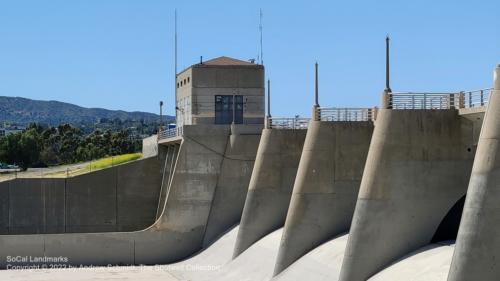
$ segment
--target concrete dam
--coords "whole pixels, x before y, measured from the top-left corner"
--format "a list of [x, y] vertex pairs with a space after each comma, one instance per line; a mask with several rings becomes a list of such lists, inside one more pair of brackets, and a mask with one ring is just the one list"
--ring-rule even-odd
[[[412, 93], [392, 92], [388, 84], [382, 93], [380, 106], [371, 108], [340, 108], [319, 106], [317, 89], [311, 118], [283, 118], [271, 116], [268, 90], [266, 111], [263, 66], [224, 57], [191, 66], [178, 75], [176, 102], [179, 106], [178, 127], [160, 131], [148, 157], [111, 168], [65, 179], [18, 179], [0, 183], [0, 267], [4, 269], [17, 266], [50, 265], [50, 260], [8, 262], [8, 257], [19, 256], [45, 257], [67, 257], [65, 264], [74, 266], [143, 265], [171, 265], [164, 273], [164, 280], [447, 280], [499, 280], [500, 271], [495, 258], [500, 248], [498, 223], [500, 216], [497, 205], [500, 162], [495, 156], [499, 153], [500, 123], [500, 65], [494, 69], [493, 88], [451, 93]], [[187, 267], [197, 268], [202, 266], [211, 270], [180, 270]]]

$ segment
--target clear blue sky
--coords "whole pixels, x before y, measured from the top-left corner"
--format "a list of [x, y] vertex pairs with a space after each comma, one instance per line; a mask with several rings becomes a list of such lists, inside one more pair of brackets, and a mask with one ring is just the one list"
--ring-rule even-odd
[[378, 106], [380, 93], [384, 87], [384, 36], [389, 33], [392, 38], [392, 90], [397, 91], [448, 91], [473, 89], [492, 86], [492, 69], [500, 60], [500, 0], [468, 1], [452, 0], [440, 1], [231, 1], [101, 0], [10, 0], [0, 0], [0, 95], [25, 97], [36, 99], [65, 101], [88, 107], [158, 112], [158, 100], [164, 100], [168, 108], [167, 113], [173, 114], [173, 22], [174, 8], [178, 10], [179, 40], [179, 70], [199, 61], [200, 54], [206, 59], [223, 55], [244, 59], [256, 58], [258, 51], [258, 33], [259, 7], [264, 11], [264, 59], [267, 75], [272, 81], [272, 110], [274, 116], [309, 116], [313, 98], [313, 65], [316, 60], [320, 63], [320, 104], [326, 106]]

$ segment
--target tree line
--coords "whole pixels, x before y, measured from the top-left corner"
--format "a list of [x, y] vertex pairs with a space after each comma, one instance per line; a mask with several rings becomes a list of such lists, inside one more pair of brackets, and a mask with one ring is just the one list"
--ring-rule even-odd
[[120, 130], [116, 131], [95, 129], [91, 134], [84, 134], [80, 129], [67, 124], [63, 124], [56, 127], [43, 126], [35, 124], [31, 124], [25, 131], [9, 135], [0, 139], [0, 162], [19, 165], [23, 170], [32, 167], [42, 167], [73, 163], [92, 160], [104, 157], [136, 152], [140, 151], [142, 144], [140, 140], [130, 138], [127, 130]]

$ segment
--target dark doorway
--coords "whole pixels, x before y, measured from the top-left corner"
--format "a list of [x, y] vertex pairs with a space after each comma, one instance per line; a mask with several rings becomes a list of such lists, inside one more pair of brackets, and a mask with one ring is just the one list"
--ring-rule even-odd
[[[243, 96], [239, 95], [215, 95], [215, 124], [229, 124], [233, 123], [233, 117], [235, 124], [243, 124]], [[233, 105], [233, 96], [235, 100]], [[233, 108], [235, 109], [234, 114], [233, 113]]]
[[456, 240], [463, 211], [466, 195], [462, 196], [448, 212], [438, 227], [430, 243], [435, 243], [443, 241], [452, 240]]

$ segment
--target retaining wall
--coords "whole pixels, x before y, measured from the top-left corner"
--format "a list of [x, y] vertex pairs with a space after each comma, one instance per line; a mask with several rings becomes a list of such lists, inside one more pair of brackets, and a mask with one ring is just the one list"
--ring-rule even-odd
[[0, 222], [0, 234], [25, 234], [79, 232], [99, 232], [140, 230], [149, 226], [155, 221], [155, 214], [161, 181], [161, 161], [156, 156], [69, 178], [22, 178], [0, 183], [2, 214]]
[[[0, 267], [5, 268], [10, 265], [5, 261], [7, 256], [27, 255], [31, 256], [68, 257], [67, 265], [119, 265], [142, 264], [159, 264], [170, 263], [185, 258], [201, 249], [205, 243], [210, 243], [207, 235], [208, 224], [217, 224], [214, 229], [222, 231], [222, 225], [230, 221], [218, 222], [209, 218], [210, 213], [216, 209], [212, 210], [216, 191], [224, 161], [225, 151], [230, 141], [229, 134], [230, 130], [229, 126], [211, 125], [184, 126], [184, 135], [174, 167], [174, 171], [161, 216], [151, 227], [140, 231], [127, 232], [53, 234], [25, 235], [0, 235]], [[229, 206], [238, 203], [221, 200]], [[255, 136], [249, 136], [249, 142], [255, 141]], [[214, 236], [221, 235], [216, 231], [212, 231]], [[220, 197], [225, 198], [222, 187]], [[41, 264], [51, 264], [51, 262], [40, 261]], [[237, 206], [232, 206], [233, 210], [238, 210]], [[234, 155], [240, 154], [234, 151]]]

